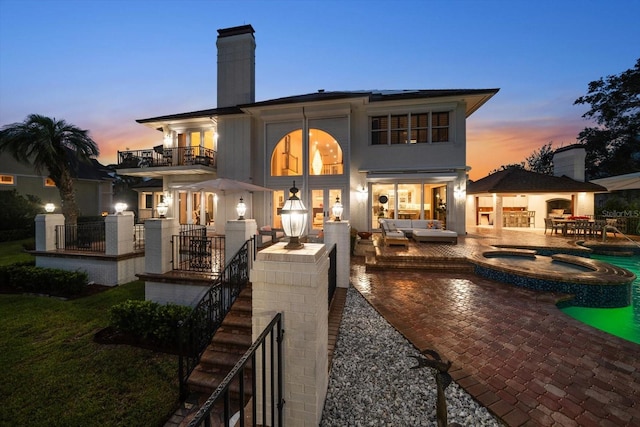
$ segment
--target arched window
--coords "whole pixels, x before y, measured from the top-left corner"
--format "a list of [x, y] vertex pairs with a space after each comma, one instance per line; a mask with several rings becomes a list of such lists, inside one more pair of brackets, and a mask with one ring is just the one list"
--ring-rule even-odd
[[271, 163], [271, 176], [297, 176], [302, 174], [302, 130], [297, 130], [287, 134], [278, 142], [272, 154]]
[[327, 132], [317, 129], [310, 129], [309, 134], [309, 166], [310, 175], [339, 175], [343, 174], [343, 159], [342, 150], [336, 140]]
[[[344, 173], [343, 156], [341, 147], [335, 139], [327, 132], [312, 127], [309, 131], [308, 146], [308, 160], [306, 164], [310, 175], [340, 175]], [[297, 130], [289, 133], [280, 140], [273, 151], [271, 159], [271, 176], [297, 176], [303, 174], [303, 154], [302, 149], [303, 145], [302, 130]]]

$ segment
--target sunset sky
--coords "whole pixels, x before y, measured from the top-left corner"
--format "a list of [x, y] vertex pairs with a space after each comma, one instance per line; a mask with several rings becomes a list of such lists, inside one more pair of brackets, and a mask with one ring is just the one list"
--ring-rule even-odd
[[640, 54], [640, 1], [498, 0], [424, 0], [420, 1], [332, 0], [263, 1], [73, 0], [0, 0], [0, 126], [21, 121], [32, 112], [62, 119], [88, 130], [100, 146], [102, 164], [115, 163], [117, 150], [144, 148], [162, 143], [161, 134], [134, 122], [139, 119], [216, 107], [216, 29], [251, 24], [256, 32], [256, 101], [326, 90], [501, 88], [499, 93], [468, 119], [468, 165], [472, 167], [470, 177], [477, 180], [501, 165], [521, 162], [536, 149], [552, 140], [554, 148], [574, 143], [580, 130], [591, 124], [581, 118], [587, 107], [572, 105], [575, 99], [586, 93], [588, 82], [632, 68]]

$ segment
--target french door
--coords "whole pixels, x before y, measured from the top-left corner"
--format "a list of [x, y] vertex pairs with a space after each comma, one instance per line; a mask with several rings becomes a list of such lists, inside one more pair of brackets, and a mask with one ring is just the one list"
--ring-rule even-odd
[[333, 219], [332, 208], [338, 197], [344, 206], [343, 195], [343, 190], [339, 188], [323, 188], [315, 187], [310, 190], [310, 202], [308, 218], [309, 221], [308, 234], [318, 234], [324, 227], [324, 222]]

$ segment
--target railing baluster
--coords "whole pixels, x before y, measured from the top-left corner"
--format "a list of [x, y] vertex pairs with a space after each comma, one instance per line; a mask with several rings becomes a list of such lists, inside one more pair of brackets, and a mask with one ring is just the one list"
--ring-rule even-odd
[[[262, 382], [263, 420], [262, 425], [266, 425], [266, 416], [267, 410], [273, 412], [278, 410], [278, 426], [283, 426], [283, 406], [282, 393], [283, 373], [281, 369], [282, 365], [282, 313], [277, 313], [266, 328], [262, 332], [227, 375], [213, 393], [198, 411], [188, 426], [193, 427], [203, 424], [208, 425], [213, 408], [219, 400], [223, 399], [223, 412], [224, 425], [228, 425], [229, 419], [230, 400], [229, 395], [231, 384], [238, 375], [240, 375], [241, 386], [240, 407], [244, 409], [244, 388], [241, 380], [247, 365], [251, 361], [252, 382], [253, 386], [252, 413], [252, 425], [255, 426], [257, 421], [256, 385], [257, 357], [256, 352], [261, 349], [263, 384]], [[277, 354], [277, 364], [278, 368], [276, 380], [279, 388], [277, 403], [270, 407], [266, 407], [265, 358], [267, 347], [267, 335], [272, 342], [274, 334], [277, 334], [278, 349]], [[244, 411], [240, 409], [240, 426], [244, 425]], [[272, 422], [272, 426], [277, 425]]]

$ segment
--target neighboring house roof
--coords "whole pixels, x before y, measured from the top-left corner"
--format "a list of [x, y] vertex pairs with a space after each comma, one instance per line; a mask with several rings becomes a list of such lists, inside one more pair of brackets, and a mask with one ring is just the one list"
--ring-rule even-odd
[[627, 174], [592, 180], [592, 182], [600, 185], [606, 187], [607, 191], [634, 190], [640, 190], [640, 172], [636, 172]]
[[438, 98], [456, 96], [472, 96], [478, 98], [467, 106], [467, 117], [474, 112], [490, 98], [498, 92], [499, 88], [489, 89], [441, 89], [419, 90], [370, 90], [348, 91], [326, 91], [322, 90], [312, 93], [279, 98], [251, 103], [232, 107], [216, 108], [191, 112], [168, 115], [136, 120], [136, 122], [143, 124], [156, 124], [160, 122], [205, 118], [217, 116], [243, 113], [243, 109], [301, 103], [328, 101], [355, 98], [367, 98], [369, 103], [387, 101], [432, 98]]
[[537, 173], [518, 168], [508, 168], [508, 169], [493, 173], [477, 181], [468, 183], [467, 188], [467, 194], [494, 193], [535, 193], [558, 192], [603, 192], [607, 189], [595, 183], [577, 181], [566, 176], [559, 177]]
[[80, 179], [91, 180], [113, 180], [113, 177], [111, 175], [111, 171], [105, 166], [100, 163], [95, 159], [91, 159], [91, 163], [78, 162], [76, 178]]
[[162, 191], [163, 185], [163, 180], [158, 178], [152, 178], [133, 185], [130, 187], [135, 191]]

